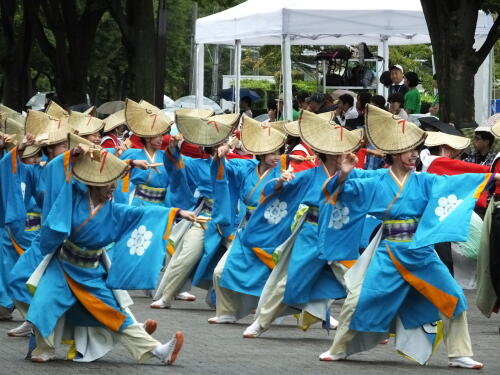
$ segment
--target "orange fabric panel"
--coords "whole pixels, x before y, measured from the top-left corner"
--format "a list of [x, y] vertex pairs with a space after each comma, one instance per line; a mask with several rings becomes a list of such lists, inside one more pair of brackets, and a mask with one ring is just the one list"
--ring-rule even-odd
[[12, 152], [11, 158], [12, 156], [12, 170], [13, 174], [16, 174], [17, 172], [17, 147], [14, 147], [11, 152]]
[[350, 269], [356, 262], [356, 260], [342, 260], [344, 261], [339, 261], [339, 263]]
[[259, 248], [252, 248], [252, 249], [256, 255], [268, 268], [272, 269], [275, 267], [275, 263], [272, 258], [272, 255], [269, 254], [263, 250]]
[[479, 198], [479, 197], [485, 188], [491, 177], [491, 173], [487, 173], [485, 178], [483, 181], [476, 190], [473, 197], [476, 199]]
[[10, 232], [10, 229], [9, 231], [9, 235], [11, 242], [15, 249], [18, 254], [21, 255], [25, 252], [24, 251], [17, 243]]
[[72, 279], [65, 272], [65, 277], [71, 290], [80, 303], [82, 304], [89, 313], [101, 323], [115, 332], [119, 332], [120, 327], [126, 319], [126, 315], [108, 305], [84, 289], [82, 286]]
[[171, 230], [173, 226], [173, 223], [177, 214], [180, 210], [179, 208], [172, 208], [169, 213], [168, 218], [167, 227], [163, 238], [164, 240], [168, 240]]
[[224, 176], [224, 165], [221, 159], [218, 160], [218, 165], [217, 180], [222, 180]]
[[385, 244], [390, 257], [395, 266], [404, 279], [430, 301], [446, 316], [452, 320], [452, 317], [458, 302], [458, 298], [447, 293], [430, 284], [414, 275], [401, 264], [395, 257], [390, 250], [388, 244]]

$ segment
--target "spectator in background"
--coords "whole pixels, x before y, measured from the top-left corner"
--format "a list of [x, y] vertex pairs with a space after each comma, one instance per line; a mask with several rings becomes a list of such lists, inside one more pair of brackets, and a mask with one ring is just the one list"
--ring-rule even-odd
[[308, 99], [308, 110], [312, 112], [317, 114], [322, 113], [333, 111], [334, 109], [328, 102], [326, 99], [325, 94], [321, 93], [313, 93]]
[[388, 98], [389, 106], [389, 112], [399, 116], [401, 118], [405, 120], [409, 119], [408, 118], [408, 115], [404, 109], [403, 108], [404, 104], [404, 100], [403, 96], [399, 93], [394, 93]]
[[409, 89], [405, 83], [404, 78], [404, 71], [401, 65], [394, 65], [390, 67], [390, 77], [393, 84], [389, 87], [389, 91], [388, 95], [390, 96], [395, 93], [399, 93], [404, 96]]
[[370, 98], [370, 104], [372, 104], [380, 108], [385, 110], [386, 108], [386, 99], [381, 95], [375, 95]]
[[476, 128], [474, 138], [472, 142], [475, 150], [475, 152], [463, 158], [464, 161], [478, 164], [487, 166], [491, 166], [495, 159], [496, 153], [492, 150], [495, 139], [488, 126], [481, 126]]
[[[439, 103], [440, 99], [439, 96], [439, 92], [437, 92], [433, 99], [432, 105], [430, 106], [429, 111], [431, 115], [439, 118]], [[432, 84], [434, 89], [438, 88], [437, 78], [436, 74], [434, 74]], [[425, 113], [424, 111], [421, 112]]]
[[358, 113], [354, 105], [354, 97], [348, 94], [344, 94], [339, 97], [336, 112], [336, 120], [340, 125], [345, 126], [346, 124], [346, 120], [353, 119], [358, 119]]
[[240, 113], [241, 113], [248, 117], [253, 118], [253, 114], [251, 108], [252, 104], [252, 100], [247, 96], [245, 96], [240, 99]]
[[364, 116], [366, 107], [366, 104], [370, 103], [370, 100], [372, 96], [369, 92], [363, 91], [357, 94], [356, 109], [358, 113], [357, 118], [351, 119], [346, 119], [345, 127], [349, 130], [353, 130], [357, 128], [365, 126], [365, 120]]
[[297, 94], [296, 98], [298, 105], [298, 107], [299, 111], [304, 109], [307, 110], [308, 108], [308, 102], [307, 100], [310, 95], [309, 93], [305, 92], [301, 92]]
[[[274, 101], [276, 101], [276, 107], [273, 106], [268, 103], [268, 111], [269, 121], [273, 122], [276, 121], [280, 121], [284, 119], [283, 110], [284, 106], [283, 105], [283, 94], [280, 94], [278, 98]], [[301, 113], [293, 108], [292, 109], [292, 115], [293, 121], [298, 120], [300, 114]]]
[[418, 76], [415, 72], [407, 72], [405, 75], [405, 82], [408, 87], [408, 91], [404, 95], [404, 108], [408, 114], [417, 114], [421, 113], [421, 102], [420, 93], [417, 88], [417, 86], [420, 82]]

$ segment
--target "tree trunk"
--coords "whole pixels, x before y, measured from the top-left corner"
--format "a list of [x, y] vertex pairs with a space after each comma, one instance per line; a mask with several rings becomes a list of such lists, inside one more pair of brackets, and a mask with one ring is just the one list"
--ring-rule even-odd
[[6, 37], [6, 46], [2, 60], [4, 74], [4, 78], [2, 90], [2, 102], [6, 105], [18, 111], [22, 111], [25, 107], [25, 105], [32, 93], [32, 89], [29, 65], [33, 40], [31, 26], [26, 16], [27, 9], [30, 5], [24, 2], [22, 8], [23, 13], [22, 18], [22, 23], [16, 28], [14, 21], [16, 10], [19, 5], [16, 0], [1, 0], [2, 27], [3, 32]]
[[152, 1], [145, 1], [127, 0], [125, 11], [120, 0], [111, 0], [110, 2], [112, 15], [119, 27], [121, 32], [127, 60], [128, 64], [129, 84], [127, 96], [135, 100], [143, 99], [154, 104], [155, 92], [155, 25], [153, 3]]
[[[106, 2], [96, 0], [86, 0], [84, 9], [79, 13], [77, 2], [73, 0], [46, 0], [42, 2], [43, 16], [37, 12], [31, 14], [31, 21], [34, 25], [35, 31], [41, 50], [48, 58], [54, 67], [55, 75], [55, 86], [57, 93], [63, 104], [68, 106], [86, 102], [87, 86], [87, 77], [92, 49], [94, 45], [95, 35], [101, 18], [107, 8]], [[43, 28], [49, 28], [54, 35], [55, 45], [49, 40]], [[42, 19], [46, 20], [46, 25], [42, 24]]]
[[457, 128], [474, 127], [475, 108], [474, 103], [474, 76], [478, 69], [475, 59], [475, 52], [473, 48], [475, 31], [479, 8], [479, 2], [466, 0], [449, 1], [439, 0], [421, 0], [422, 5], [429, 31], [433, 49], [440, 99], [440, 117], [443, 121], [454, 123]]

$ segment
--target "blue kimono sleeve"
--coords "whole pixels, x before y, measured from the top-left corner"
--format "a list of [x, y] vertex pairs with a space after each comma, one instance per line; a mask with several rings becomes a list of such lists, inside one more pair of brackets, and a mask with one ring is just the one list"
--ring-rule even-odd
[[30, 190], [34, 183], [32, 176], [33, 172], [33, 166], [23, 164], [17, 154], [17, 150], [15, 149], [3, 157], [0, 162], [0, 208], [3, 208], [0, 212], [0, 223], [2, 226], [7, 224], [20, 223], [24, 226], [24, 221], [26, 217], [26, 207], [30, 200], [30, 194], [25, 195], [26, 189]]
[[170, 203], [174, 206], [184, 209], [192, 209], [196, 204], [197, 199], [194, 196], [194, 191], [191, 186], [194, 185], [194, 181], [190, 186], [188, 179], [186, 168], [183, 158], [180, 154], [178, 148], [172, 153], [167, 149], [164, 154], [164, 165], [167, 171], [169, 178], [169, 184], [170, 188], [169, 195]]
[[376, 187], [380, 180], [380, 176], [365, 178], [374, 174], [357, 174], [353, 171], [343, 186], [339, 187], [336, 180], [338, 176], [334, 176], [325, 184], [320, 201], [318, 226], [319, 230], [319, 242], [320, 258], [330, 261], [353, 260], [359, 258], [359, 250], [363, 236], [363, 230]]
[[443, 242], [459, 242], [467, 240], [470, 224], [470, 219], [477, 200], [482, 192], [492, 183], [494, 174], [486, 174], [474, 173], [449, 176], [440, 176], [423, 173], [419, 177], [425, 180], [425, 187], [429, 195], [429, 199], [421, 218], [417, 230], [409, 247], [411, 250]]
[[309, 186], [308, 179], [309, 173], [313, 173], [313, 168], [302, 172], [292, 181], [284, 184], [281, 190], [275, 190], [276, 179], [269, 181], [263, 189], [261, 202], [250, 218], [247, 227], [251, 229], [245, 231], [243, 237], [243, 242], [246, 246], [257, 247], [264, 249], [273, 249], [283, 243], [292, 234], [291, 227], [296, 213]]
[[113, 221], [111, 231], [116, 234], [112, 266], [108, 273], [107, 284], [111, 289], [124, 289], [131, 290], [156, 288], [159, 276], [165, 257], [168, 237], [179, 209], [171, 209], [159, 206], [131, 206], [116, 203], [112, 205]]

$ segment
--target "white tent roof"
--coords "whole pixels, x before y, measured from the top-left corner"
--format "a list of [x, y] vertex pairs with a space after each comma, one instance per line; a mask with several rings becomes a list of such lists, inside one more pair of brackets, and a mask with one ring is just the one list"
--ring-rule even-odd
[[[196, 43], [215, 44], [234, 44], [235, 39], [240, 39], [243, 45], [281, 45], [283, 34], [290, 34], [292, 44], [301, 45], [330, 45], [355, 44], [363, 41], [370, 45], [378, 45], [382, 35], [388, 35], [388, 44], [397, 45], [430, 43], [427, 27], [420, 0], [350, 0], [346, 1], [330, 0], [248, 0], [242, 4], [213, 15], [199, 19], [196, 23]], [[486, 36], [493, 22], [492, 17], [481, 12], [478, 18], [476, 35]]]

